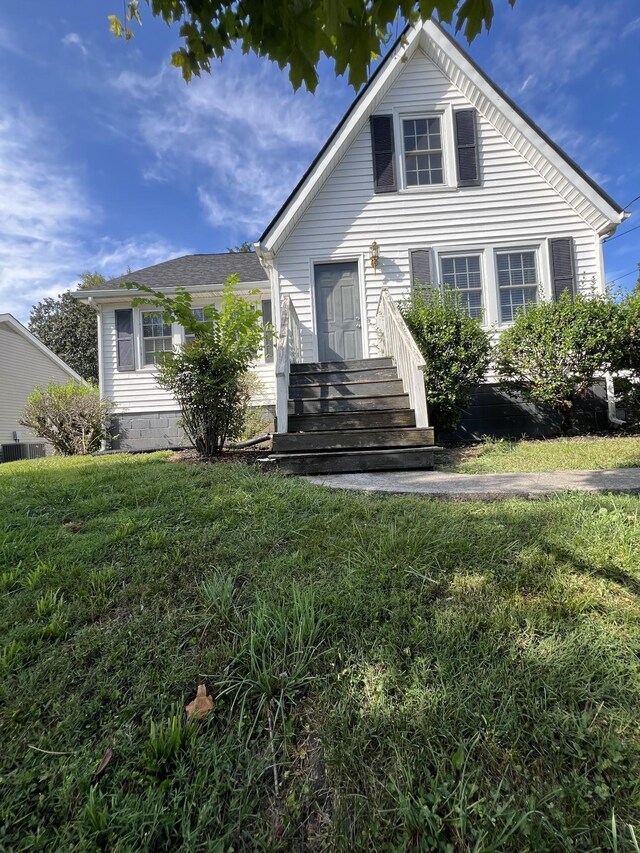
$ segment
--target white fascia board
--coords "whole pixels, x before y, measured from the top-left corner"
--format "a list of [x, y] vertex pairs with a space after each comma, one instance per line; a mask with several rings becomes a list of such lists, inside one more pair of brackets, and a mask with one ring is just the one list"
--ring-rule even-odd
[[[85, 303], [105, 301], [124, 301], [128, 299], [152, 297], [147, 291], [118, 287], [111, 289], [77, 291], [70, 293], [74, 298]], [[172, 296], [185, 291], [193, 295], [212, 293], [219, 293], [223, 291], [224, 283], [209, 285], [201, 285], [188, 287], [164, 288], [158, 288], [157, 292], [163, 295]], [[242, 294], [249, 293], [254, 290], [265, 292], [269, 290], [269, 281], [264, 279], [256, 282], [244, 282], [235, 288], [235, 292]]]
[[25, 338], [31, 344], [39, 350], [77, 382], [85, 385], [89, 384], [85, 380], [70, 367], [10, 314], [0, 314], [0, 324], [5, 324], [15, 332]]
[[345, 122], [344, 126], [309, 174], [295, 196], [290, 202], [277, 223], [264, 241], [255, 245], [259, 255], [267, 256], [278, 251], [279, 242], [286, 233], [291, 222], [296, 220], [316, 194], [333, 165], [336, 155], [345, 149], [353, 141], [381, 91], [388, 86], [401, 69], [402, 62], [411, 56], [419, 42], [422, 26], [416, 25], [407, 34], [404, 40], [400, 41], [391, 56], [382, 60], [386, 65], [367, 90], [360, 101]]
[[[450, 59], [475, 87], [478, 93], [490, 101], [527, 141], [539, 151], [554, 166], [556, 170], [582, 194], [602, 216], [606, 217], [614, 227], [620, 224], [626, 217], [624, 212], [620, 212], [613, 207], [526, 121], [522, 117], [472, 64], [461, 49], [452, 50], [452, 43], [433, 21], [426, 21], [422, 29], [425, 41], [423, 46], [428, 57], [433, 61], [433, 51], [430, 47], [429, 40]], [[438, 65], [441, 71], [446, 72]]]

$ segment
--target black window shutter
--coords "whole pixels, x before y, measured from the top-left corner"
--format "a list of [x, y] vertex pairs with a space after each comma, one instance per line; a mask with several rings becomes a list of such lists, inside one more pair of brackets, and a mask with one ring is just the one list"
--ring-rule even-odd
[[372, 115], [370, 119], [373, 165], [374, 189], [375, 193], [392, 192], [397, 191], [396, 166], [395, 168], [393, 117], [389, 115]]
[[454, 111], [455, 121], [458, 182], [459, 187], [480, 185], [480, 172], [477, 139], [477, 121], [475, 108]]
[[266, 364], [274, 361], [274, 351], [273, 330], [272, 325], [273, 321], [272, 314], [272, 300], [268, 299], [262, 300], [262, 316], [264, 329], [263, 336], [263, 351]]
[[410, 265], [411, 285], [412, 289], [417, 289], [428, 290], [433, 282], [433, 278], [431, 268], [431, 249], [415, 249], [410, 251]]
[[117, 369], [120, 371], [135, 370], [134, 345], [133, 322], [133, 313], [132, 309], [117, 309], [115, 312], [115, 320], [117, 345]]
[[553, 299], [557, 301], [564, 291], [568, 291], [573, 298], [576, 292], [576, 282], [574, 258], [574, 240], [570, 237], [558, 238], [550, 240], [550, 248], [553, 289]]

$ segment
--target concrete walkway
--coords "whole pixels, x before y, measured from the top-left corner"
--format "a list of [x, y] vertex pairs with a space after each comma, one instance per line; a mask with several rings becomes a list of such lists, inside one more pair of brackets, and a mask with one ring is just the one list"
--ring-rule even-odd
[[332, 488], [368, 492], [420, 495], [457, 500], [489, 500], [515, 497], [536, 498], [569, 490], [591, 492], [640, 493], [640, 468], [621, 468], [608, 470], [577, 470], [537, 473], [513, 473], [472, 475], [430, 471], [378, 472], [369, 473], [320, 475], [305, 477], [310, 482]]

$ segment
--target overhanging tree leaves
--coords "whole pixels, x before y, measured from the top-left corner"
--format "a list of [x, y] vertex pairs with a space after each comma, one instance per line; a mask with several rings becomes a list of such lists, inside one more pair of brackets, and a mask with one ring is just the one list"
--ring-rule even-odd
[[[296, 90], [303, 84], [311, 91], [315, 90], [318, 80], [317, 68], [322, 55], [334, 60], [337, 75], [347, 74], [350, 83], [356, 90], [367, 80], [370, 63], [383, 53], [384, 47], [399, 20], [413, 21], [426, 20], [434, 16], [447, 23], [455, 22], [456, 32], [462, 32], [469, 42], [492, 23], [494, 12], [493, 0], [346, 0], [226, 0], [146, 0], [153, 15], [159, 17], [169, 25], [178, 24], [183, 46], [172, 54], [172, 63], [179, 68], [187, 81], [204, 71], [209, 72], [212, 60], [219, 59], [234, 46], [239, 45], [244, 53], [252, 52], [276, 62], [281, 69], [288, 65], [290, 81]], [[139, 0], [128, 0], [125, 20], [115, 15], [108, 16], [113, 34], [128, 39], [133, 36], [132, 23], [142, 24]], [[512, 7], [517, 0], [504, 0]]]
[[[31, 332], [83, 378], [94, 383], [98, 384], [98, 349], [96, 312], [93, 308], [79, 302], [67, 291], [56, 298], [48, 297], [35, 305], [31, 310], [28, 327]], [[105, 281], [104, 277], [97, 273], [83, 273], [80, 277], [79, 289], [87, 289]]]

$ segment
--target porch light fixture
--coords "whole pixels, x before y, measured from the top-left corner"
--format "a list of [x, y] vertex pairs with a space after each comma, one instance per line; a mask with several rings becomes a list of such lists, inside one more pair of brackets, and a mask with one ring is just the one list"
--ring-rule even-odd
[[369, 258], [371, 266], [374, 270], [377, 270], [379, 261], [379, 247], [378, 243], [374, 240], [369, 248]]

